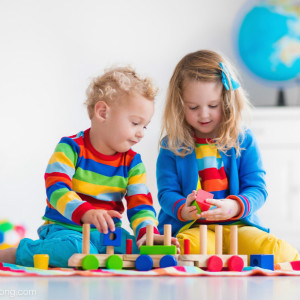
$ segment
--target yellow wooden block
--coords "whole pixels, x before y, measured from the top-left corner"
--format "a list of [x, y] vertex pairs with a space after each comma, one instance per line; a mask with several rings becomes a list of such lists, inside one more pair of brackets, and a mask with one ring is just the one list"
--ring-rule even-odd
[[35, 254], [33, 257], [34, 263], [34, 267], [39, 269], [43, 269], [47, 270], [49, 266], [49, 255], [45, 254]]

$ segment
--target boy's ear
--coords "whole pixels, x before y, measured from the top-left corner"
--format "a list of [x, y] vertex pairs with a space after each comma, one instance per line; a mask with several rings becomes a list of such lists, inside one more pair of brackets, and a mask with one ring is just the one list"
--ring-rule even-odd
[[95, 105], [94, 110], [94, 114], [97, 119], [101, 120], [105, 120], [107, 117], [108, 112], [109, 108], [106, 102], [102, 101], [98, 101]]

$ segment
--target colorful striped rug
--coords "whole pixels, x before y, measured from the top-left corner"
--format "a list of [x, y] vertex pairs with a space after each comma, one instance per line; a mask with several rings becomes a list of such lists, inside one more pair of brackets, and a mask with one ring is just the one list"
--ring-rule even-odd
[[193, 266], [182, 266], [163, 268], [159, 268], [148, 271], [124, 270], [111, 270], [101, 269], [90, 271], [78, 270], [74, 269], [52, 268], [48, 270], [44, 270], [31, 267], [25, 267], [12, 264], [0, 263], [0, 276], [15, 277], [38, 276], [75, 276], [98, 277], [125, 276], [176, 276], [181, 277], [208, 276], [238, 276], [242, 277], [247, 276], [279, 276], [283, 275], [294, 276], [300, 276], [300, 271], [295, 271], [277, 270], [273, 271], [264, 269], [257, 267], [247, 267], [241, 272], [221, 271], [223, 272], [209, 272]]

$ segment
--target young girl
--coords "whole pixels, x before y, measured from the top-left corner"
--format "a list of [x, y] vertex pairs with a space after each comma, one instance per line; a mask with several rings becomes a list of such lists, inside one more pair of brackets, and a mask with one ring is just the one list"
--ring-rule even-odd
[[[268, 233], [269, 229], [262, 226], [256, 212], [265, 203], [267, 196], [265, 181], [265, 175], [259, 150], [252, 132], [242, 125], [242, 115], [249, 107], [249, 102], [243, 90], [238, 83], [230, 65], [223, 57], [212, 51], [203, 50], [186, 55], [177, 65], [170, 81], [163, 119], [161, 146], [157, 162], [157, 174], [158, 196], [161, 207], [158, 230], [162, 231], [164, 224], [172, 224], [173, 236], [177, 236], [183, 253], [183, 239], [190, 239], [191, 253], [199, 253], [199, 224], [208, 224], [208, 254], [215, 254], [214, 231], [215, 224], [223, 224], [223, 254], [229, 253], [229, 225], [238, 224], [238, 246], [239, 254], [274, 254], [274, 263], [300, 259], [296, 249], [286, 242]], [[209, 204], [216, 206], [214, 209], [198, 214], [196, 208], [190, 204], [196, 199], [196, 191], [200, 188], [213, 194], [213, 199], [206, 199]]]

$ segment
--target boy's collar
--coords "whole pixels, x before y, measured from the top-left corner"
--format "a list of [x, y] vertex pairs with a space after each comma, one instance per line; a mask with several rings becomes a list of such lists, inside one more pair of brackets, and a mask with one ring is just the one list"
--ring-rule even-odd
[[90, 128], [84, 131], [84, 140], [87, 148], [96, 156], [104, 160], [108, 161], [112, 161], [118, 159], [122, 154], [123, 153], [117, 152], [116, 154], [112, 155], [107, 155], [103, 154], [95, 149], [92, 144], [90, 140], [90, 129], [92, 128]]

